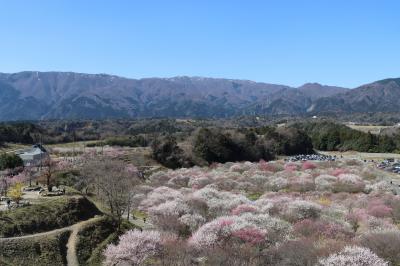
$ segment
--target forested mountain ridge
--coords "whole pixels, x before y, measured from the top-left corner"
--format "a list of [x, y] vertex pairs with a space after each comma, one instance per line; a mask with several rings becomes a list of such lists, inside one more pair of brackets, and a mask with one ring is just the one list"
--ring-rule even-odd
[[367, 112], [374, 111], [391, 112], [400, 110], [400, 84], [399, 79], [388, 79], [362, 86], [352, 90], [331, 86], [325, 86], [315, 83], [308, 83], [298, 88], [293, 87], [242, 80], [213, 78], [189, 77], [130, 79], [112, 75], [102, 74], [88, 74], [68, 72], [41, 72], [27, 71], [11, 74], [0, 74], [0, 120], [78, 119], [130, 118], [141, 117], [195, 117], [214, 118], [229, 117], [241, 115], [289, 115], [314, 114], [330, 112]]

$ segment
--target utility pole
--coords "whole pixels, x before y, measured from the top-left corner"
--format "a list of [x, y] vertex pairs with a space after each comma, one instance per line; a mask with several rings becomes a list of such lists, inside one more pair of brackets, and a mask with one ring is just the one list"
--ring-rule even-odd
[[43, 155], [42, 148], [43, 147], [42, 144], [42, 134], [40, 133], [39, 141], [40, 157], [40, 168], [39, 172], [41, 172], [42, 168]]
[[75, 156], [76, 158], [75, 149], [75, 130], [73, 130], [73, 160], [75, 163]]

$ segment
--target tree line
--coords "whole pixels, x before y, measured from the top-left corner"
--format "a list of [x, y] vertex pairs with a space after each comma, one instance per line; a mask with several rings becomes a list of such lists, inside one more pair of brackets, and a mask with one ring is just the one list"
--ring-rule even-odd
[[313, 148], [311, 140], [303, 131], [293, 127], [289, 128], [261, 127], [263, 128], [220, 129], [222, 128], [201, 128], [195, 131], [193, 136], [178, 144], [177, 140], [173, 135], [169, 135], [156, 139], [152, 144], [152, 157], [165, 166], [170, 168], [189, 167], [193, 165], [207, 165], [215, 162], [222, 163], [236, 161], [248, 161], [271, 160], [278, 155], [308, 154], [313, 153]]
[[311, 138], [314, 149], [325, 151], [346, 151], [350, 150], [362, 152], [373, 152], [392, 153], [400, 151], [400, 133], [390, 135], [392, 136], [383, 134], [377, 135], [372, 134], [369, 132], [364, 132], [353, 129], [341, 124], [328, 121], [319, 122], [297, 123], [291, 125], [294, 127], [304, 131]]

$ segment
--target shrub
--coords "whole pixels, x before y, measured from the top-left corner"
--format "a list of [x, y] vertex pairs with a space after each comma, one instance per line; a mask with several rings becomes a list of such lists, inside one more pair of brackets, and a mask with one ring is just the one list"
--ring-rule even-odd
[[343, 225], [336, 223], [328, 221], [314, 220], [309, 219], [305, 219], [296, 223], [293, 227], [294, 232], [300, 236], [309, 237], [316, 237], [320, 238], [321, 237], [335, 239], [347, 239], [355, 235], [348, 229], [346, 229]]
[[311, 176], [303, 175], [299, 175], [301, 176], [296, 176], [289, 178], [289, 181], [288, 186], [291, 191], [300, 192], [312, 191], [315, 190], [315, 185], [314, 181]]
[[335, 177], [336, 176], [323, 174], [316, 177], [314, 181], [316, 186], [316, 190], [321, 191], [330, 191], [332, 190], [334, 185], [337, 181], [337, 178]]
[[189, 232], [193, 232], [196, 230], [207, 221], [206, 220], [202, 215], [195, 213], [193, 214], [185, 214], [180, 217], [179, 220], [180, 223], [185, 226], [191, 231]]
[[346, 169], [341, 168], [337, 168], [335, 169], [329, 174], [336, 177], [342, 174], [347, 174], [349, 171]]
[[347, 265], [362, 266], [386, 266], [389, 264], [380, 258], [369, 249], [355, 246], [347, 246], [341, 251], [337, 253], [333, 254], [326, 258], [319, 260], [317, 265], [322, 266], [343, 266]]
[[208, 214], [211, 217], [215, 217], [229, 214], [231, 211], [233, 209], [240, 205], [250, 203], [250, 201], [244, 196], [240, 194], [236, 194], [224, 191], [219, 191], [212, 188], [206, 187], [193, 193], [193, 197], [203, 201], [207, 204]]
[[180, 192], [171, 188], [162, 186], [163, 187], [158, 187], [156, 188], [148, 194], [147, 198], [140, 203], [140, 209], [146, 211], [150, 208], [156, 206], [157, 206], [168, 201], [174, 200], [176, 199], [183, 198], [183, 194]]
[[392, 210], [394, 220], [396, 221], [394, 222], [400, 223], [400, 198], [397, 198], [397, 200], [393, 200], [392, 204], [391, 205], [393, 212]]
[[353, 174], [341, 174], [336, 178], [338, 178], [333, 188], [335, 192], [349, 192], [354, 193], [361, 192], [365, 189], [365, 184], [361, 177], [358, 176]]
[[288, 187], [289, 183], [288, 184], [288, 180], [282, 177], [273, 177], [267, 184], [268, 189], [272, 190], [273, 191], [279, 191]]
[[226, 216], [220, 217], [200, 227], [192, 236], [189, 241], [192, 246], [199, 250], [202, 250], [212, 248], [216, 246], [224, 246], [238, 240], [244, 243], [262, 245], [273, 244], [279, 242], [284, 242], [287, 238], [290, 231], [290, 225], [282, 220], [271, 217], [268, 215], [247, 213], [240, 216]]
[[310, 170], [317, 168], [317, 167], [314, 163], [307, 161], [303, 163], [302, 166], [302, 170], [307, 170], [312, 169]]
[[143, 232], [135, 229], [127, 232], [119, 238], [119, 243], [116, 245], [112, 244], [108, 246], [104, 253], [106, 258], [105, 265], [141, 265], [149, 258], [160, 254], [162, 250], [162, 242], [160, 233], [155, 231], [149, 231]]
[[190, 159], [186, 156], [184, 152], [178, 145], [175, 138], [171, 136], [167, 136], [167, 137], [161, 140], [154, 140], [152, 144], [152, 152], [153, 158], [166, 167], [174, 169], [182, 167], [187, 167], [194, 166]]
[[9, 190], [7, 194], [8, 198], [9, 197], [18, 204], [22, 198], [22, 183], [15, 183]]
[[179, 199], [169, 201], [165, 202], [153, 207], [149, 208], [148, 213], [151, 223], [161, 230], [170, 231], [179, 234], [185, 231], [184, 226], [179, 222], [179, 218], [184, 215], [190, 212], [189, 206]]
[[278, 170], [276, 166], [271, 163], [267, 163], [266, 161], [262, 160], [260, 160], [259, 165], [259, 169], [263, 171], [272, 172], [277, 172], [277, 170]]
[[288, 207], [286, 211], [286, 215], [289, 220], [293, 220], [295, 221], [309, 218], [313, 219], [318, 218], [321, 212], [322, 208], [320, 205], [312, 202], [301, 200], [294, 200], [296, 201], [289, 202]]
[[292, 240], [288, 241], [277, 247], [268, 250], [265, 257], [262, 265], [276, 265], [280, 266], [289, 265], [314, 265], [318, 260], [318, 253], [313, 243], [310, 239], [301, 239], [299, 240]]
[[284, 169], [287, 171], [291, 172], [299, 170], [299, 165], [295, 164], [296, 163], [288, 162], [290, 163], [287, 163], [284, 165]]
[[369, 214], [378, 218], [391, 217], [393, 209], [387, 206], [379, 199], [374, 199], [376, 200], [371, 200], [368, 205], [368, 211], [367, 209], [368, 214]]
[[371, 232], [362, 236], [359, 241], [360, 245], [370, 249], [380, 257], [388, 261], [393, 265], [400, 265], [400, 254], [399, 250], [400, 244], [400, 231], [395, 231]]
[[14, 169], [14, 168], [23, 166], [23, 162], [21, 158], [17, 155], [13, 153], [4, 153], [0, 155], [0, 170], [10, 169]]
[[239, 215], [243, 213], [249, 212], [254, 213], [258, 211], [256, 207], [252, 205], [244, 204], [242, 204], [233, 209], [231, 213], [234, 215]]

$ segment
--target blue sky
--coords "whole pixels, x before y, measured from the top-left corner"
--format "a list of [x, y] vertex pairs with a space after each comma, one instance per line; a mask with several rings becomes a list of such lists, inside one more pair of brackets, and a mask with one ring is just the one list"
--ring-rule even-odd
[[235, 78], [298, 86], [306, 82], [317, 82], [325, 84], [353, 87], [376, 80], [391, 77], [400, 77], [400, 1], [371, 0], [304, 0], [248, 1], [242, 0], [154, 1], [150, 0], [134, 1], [31, 0], [0, 0], [0, 72], [15, 72], [25, 70], [54, 71], [70, 71], [90, 73], [109, 73], [133, 78], [150, 77], [167, 77], [184, 75]]

